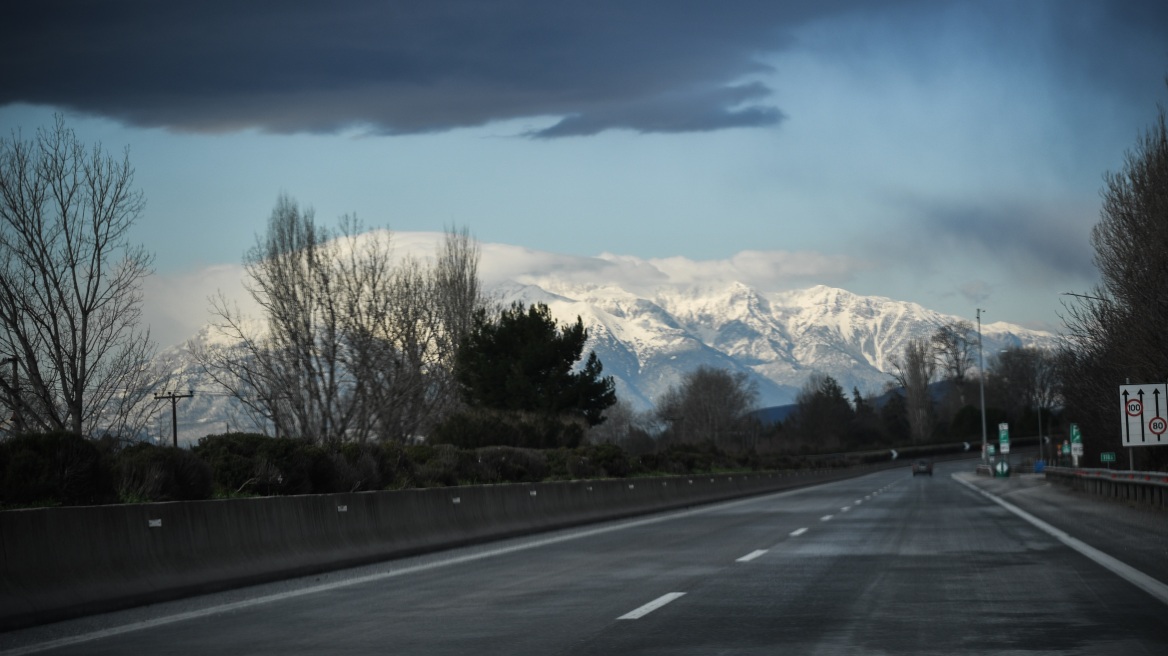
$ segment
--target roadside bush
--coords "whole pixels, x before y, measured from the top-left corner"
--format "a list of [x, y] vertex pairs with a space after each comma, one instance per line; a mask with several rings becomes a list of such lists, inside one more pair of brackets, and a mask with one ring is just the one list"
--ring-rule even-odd
[[382, 476], [379, 464], [379, 447], [375, 444], [363, 444], [348, 443], [343, 445], [337, 453], [330, 454], [334, 472], [334, 486], [338, 491], [346, 492], [377, 490], [382, 488]]
[[478, 482], [485, 483], [518, 482], [538, 482], [547, 478], [549, 469], [546, 455], [541, 451], [500, 446], [477, 448], [475, 455], [478, 466]]
[[578, 449], [592, 464], [598, 471], [600, 477], [617, 478], [624, 478], [633, 473], [634, 467], [627, 455], [619, 446], [611, 443], [599, 443]]
[[113, 478], [108, 461], [94, 442], [80, 436], [63, 433], [19, 435], [0, 443], [0, 504], [11, 506], [46, 505], [88, 505], [116, 502]]
[[216, 492], [222, 496], [248, 492], [261, 495], [288, 495], [337, 492], [336, 473], [333, 460], [325, 450], [307, 441], [291, 438], [274, 438], [258, 434], [233, 433], [203, 437], [192, 451], [213, 468]]
[[414, 468], [404, 445], [396, 442], [385, 442], [372, 445], [369, 453], [375, 458], [380, 476], [380, 489], [399, 489], [408, 486], [413, 477]]
[[180, 448], [155, 446], [148, 443], [139, 443], [124, 448], [114, 456], [114, 468], [118, 496], [121, 501], [128, 502], [199, 500], [211, 498], [213, 488], [211, 466], [192, 453]]
[[450, 444], [439, 444], [437, 445], [413, 445], [405, 447], [405, 452], [412, 464], [411, 481], [414, 487], [440, 487], [455, 486], [464, 481], [473, 482], [476, 472], [472, 463], [473, 459], [472, 452], [462, 451]]
[[598, 477], [600, 471], [583, 450], [561, 448], [547, 451], [547, 459], [550, 478], [562, 480], [577, 480]]

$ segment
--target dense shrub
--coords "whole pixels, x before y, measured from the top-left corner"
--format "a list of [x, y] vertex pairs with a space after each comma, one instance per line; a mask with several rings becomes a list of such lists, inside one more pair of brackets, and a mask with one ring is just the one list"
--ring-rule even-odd
[[114, 459], [114, 467], [118, 496], [123, 502], [199, 500], [210, 498], [213, 491], [211, 466], [189, 451], [179, 448], [155, 446], [148, 443], [138, 443], [119, 450]]
[[437, 445], [414, 445], [406, 447], [406, 454], [413, 465], [411, 475], [413, 487], [435, 487], [456, 486], [463, 482], [473, 483], [476, 473], [473, 452], [463, 451], [447, 443]]
[[593, 478], [622, 478], [628, 476], [633, 470], [633, 466], [624, 452], [618, 446], [608, 443], [597, 445], [591, 445], [570, 449], [558, 449], [547, 452], [549, 473], [552, 478], [575, 480]]
[[477, 463], [477, 482], [486, 483], [517, 482], [538, 482], [547, 478], [549, 470], [547, 458], [544, 452], [536, 450], [501, 446], [479, 448], [474, 452]]
[[273, 438], [258, 434], [233, 433], [203, 437], [192, 451], [213, 468], [216, 492], [227, 495], [247, 492], [263, 495], [287, 495], [335, 492], [338, 487], [334, 463], [329, 453], [313, 443], [293, 438]]
[[338, 452], [330, 455], [334, 472], [334, 486], [338, 491], [351, 492], [382, 489], [382, 478], [377, 445], [367, 445], [351, 443], [342, 445]]
[[[17, 506], [205, 499], [214, 496], [303, 494], [479, 484], [524, 483], [563, 479], [618, 478], [648, 474], [687, 475], [722, 470], [820, 468], [887, 459], [885, 451], [855, 454], [851, 458], [744, 453], [729, 455], [712, 443], [674, 445], [633, 457], [618, 445], [608, 442], [549, 450], [497, 445], [463, 450], [451, 444], [348, 443], [332, 451], [303, 440], [242, 433], [205, 436], [191, 451], [138, 443], [127, 446], [111, 438], [89, 440], [65, 434], [25, 436], [0, 442], [0, 506]], [[926, 445], [914, 448], [931, 453], [941, 447]]]
[[582, 447], [578, 450], [596, 467], [601, 477], [614, 478], [623, 478], [632, 474], [634, 470], [633, 464], [623, 450], [617, 445], [610, 443], [603, 443]]
[[108, 503], [116, 501], [113, 478], [108, 461], [95, 441], [64, 432], [44, 434], [25, 434], [0, 442], [0, 503], [7, 506], [22, 505], [84, 505]]

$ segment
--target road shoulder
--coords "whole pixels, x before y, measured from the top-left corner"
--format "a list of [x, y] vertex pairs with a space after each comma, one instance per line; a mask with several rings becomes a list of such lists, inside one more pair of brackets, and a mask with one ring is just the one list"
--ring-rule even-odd
[[980, 476], [971, 471], [955, 473], [953, 477], [1000, 498], [1073, 537], [1162, 582], [1168, 583], [1168, 513], [1157, 509], [1137, 506], [1115, 500], [1099, 498], [1052, 483], [1040, 474], [1025, 474], [1003, 478]]

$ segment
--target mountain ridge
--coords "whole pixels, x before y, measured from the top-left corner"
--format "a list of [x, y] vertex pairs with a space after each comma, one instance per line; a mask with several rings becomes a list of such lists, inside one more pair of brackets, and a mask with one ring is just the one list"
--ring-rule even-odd
[[[800, 290], [766, 292], [737, 281], [716, 285], [664, 286], [639, 293], [615, 284], [576, 283], [548, 278], [537, 282], [504, 281], [487, 289], [493, 300], [505, 306], [513, 302], [546, 303], [557, 321], [566, 322], [581, 318], [590, 335], [584, 351], [595, 350], [607, 375], [613, 376], [619, 397], [637, 409], [646, 410], [686, 373], [704, 365], [745, 373], [758, 389], [760, 407], [791, 404], [810, 375], [820, 373], [834, 377], [846, 391], [854, 387], [867, 394], [878, 394], [891, 379], [891, 356], [902, 352], [909, 339], [928, 338], [941, 324], [961, 319], [906, 302], [879, 296], [861, 296], [843, 289], [819, 285]], [[985, 357], [1009, 346], [1053, 347], [1056, 336], [1002, 322], [982, 326]], [[229, 397], [206, 397], [188, 407], [180, 437], [200, 437], [199, 427], [226, 426], [233, 411]], [[212, 385], [181, 345], [160, 353], [160, 359], [193, 390], [210, 390]], [[206, 327], [192, 339], [211, 338]]]

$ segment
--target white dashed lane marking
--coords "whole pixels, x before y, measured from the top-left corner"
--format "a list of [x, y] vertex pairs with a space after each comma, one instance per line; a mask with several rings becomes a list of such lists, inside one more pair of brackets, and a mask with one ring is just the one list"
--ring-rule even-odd
[[633, 620], [638, 619], [687, 594], [683, 592], [672, 592], [664, 595], [628, 613], [617, 618], [619, 620]]
[[736, 562], [748, 562], [765, 554], [768, 550], [756, 550], [740, 558], [736, 559]]

